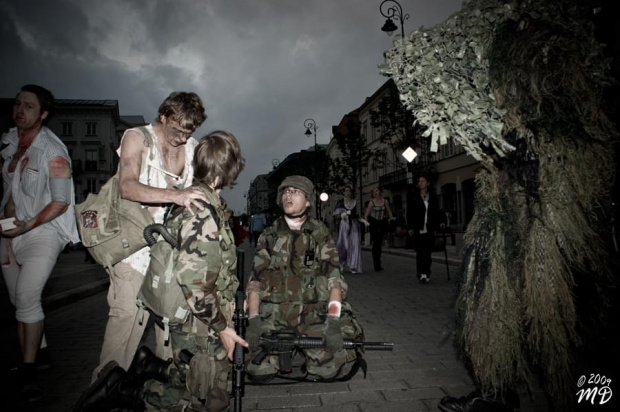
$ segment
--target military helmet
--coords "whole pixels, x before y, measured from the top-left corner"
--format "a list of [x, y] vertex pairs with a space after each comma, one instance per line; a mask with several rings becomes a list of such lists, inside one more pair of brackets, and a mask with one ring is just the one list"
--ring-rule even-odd
[[292, 175], [294, 176], [289, 176], [284, 179], [278, 188], [277, 197], [277, 202], [278, 206], [282, 207], [282, 193], [286, 188], [291, 187], [301, 190], [305, 195], [306, 199], [310, 204], [308, 209], [312, 208], [315, 197], [315, 191], [314, 186], [310, 179], [304, 176], [296, 175]]

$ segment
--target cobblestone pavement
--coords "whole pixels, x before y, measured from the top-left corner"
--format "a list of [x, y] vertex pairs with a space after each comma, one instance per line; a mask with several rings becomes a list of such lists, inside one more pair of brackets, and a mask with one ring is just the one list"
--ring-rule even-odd
[[[364, 274], [345, 274], [350, 287], [349, 299], [365, 332], [367, 341], [390, 341], [394, 343], [394, 351], [366, 351], [368, 373], [365, 380], [361, 372], [348, 382], [328, 383], [303, 383], [263, 386], [247, 386], [243, 404], [245, 411], [336, 411], [340, 412], [391, 411], [435, 411], [437, 403], [444, 395], [463, 396], [475, 388], [452, 344], [451, 330], [454, 311], [456, 266], [451, 266], [452, 281], [448, 281], [444, 256], [439, 256], [433, 265], [433, 275], [429, 284], [419, 284], [413, 273], [414, 263], [412, 251], [398, 250], [399, 255], [385, 253], [384, 260], [385, 272], [373, 273], [370, 252], [363, 252]], [[100, 268], [83, 263], [83, 252], [76, 251], [62, 256], [50, 282], [53, 293], [46, 290], [47, 311], [46, 331], [54, 367], [39, 372], [39, 380], [47, 395], [35, 404], [20, 404], [13, 385], [3, 385], [2, 411], [68, 412], [89, 384], [91, 373], [97, 362], [107, 316], [105, 273], [98, 272]], [[3, 301], [3, 318], [0, 347], [4, 378], [14, 381], [7, 369], [16, 358], [15, 326], [10, 309]], [[546, 411], [545, 400], [539, 392], [522, 410], [527, 411]], [[79, 292], [73, 295], [66, 290], [69, 286], [61, 287], [60, 282], [69, 282], [69, 277], [73, 278]], [[251, 267], [251, 253], [246, 253], [246, 273]], [[153, 346], [153, 333], [145, 336], [145, 344]], [[6, 290], [0, 287], [0, 298], [6, 300]], [[60, 303], [52, 297], [64, 294]], [[457, 259], [450, 258], [451, 263], [458, 263]]]

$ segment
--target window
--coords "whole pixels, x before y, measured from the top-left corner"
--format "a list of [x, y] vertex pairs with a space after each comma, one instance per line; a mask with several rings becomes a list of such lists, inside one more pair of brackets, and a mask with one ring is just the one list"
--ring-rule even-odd
[[86, 189], [87, 193], [97, 193], [97, 180], [95, 179], [87, 179], [86, 183], [87, 183]]
[[70, 136], [73, 134], [72, 131], [72, 127], [73, 123], [71, 122], [62, 122], [62, 136]]
[[383, 133], [383, 129], [382, 124], [378, 124], [376, 128], [373, 128], [373, 141], [377, 140], [381, 138]]
[[[364, 136], [369, 136], [368, 133], [368, 122], [366, 121], [365, 120], [362, 124], [362, 130], [361, 134], [362, 136], [362, 140], [364, 140]], [[368, 141], [365, 142], [368, 143]]]
[[97, 171], [98, 157], [98, 150], [96, 149], [87, 149], [86, 152], [85, 171], [91, 171], [89, 172], [96, 171]]
[[89, 136], [96, 136], [97, 134], [97, 123], [95, 122], [86, 122], [86, 135]]

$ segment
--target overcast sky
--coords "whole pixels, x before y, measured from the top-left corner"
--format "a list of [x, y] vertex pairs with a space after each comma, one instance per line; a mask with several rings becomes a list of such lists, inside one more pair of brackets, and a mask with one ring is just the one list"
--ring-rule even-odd
[[[383, 60], [383, 52], [391, 47], [392, 39], [379, 30], [385, 21], [379, 10], [380, 0], [30, 0], [24, 1], [0, 0], [0, 49], [3, 53], [0, 68], [0, 97], [13, 97], [24, 83], [38, 83], [50, 89], [59, 99], [114, 99], [119, 101], [121, 115], [143, 115], [148, 122], [154, 120], [159, 104], [174, 90], [193, 91], [201, 95], [209, 117], [196, 134], [197, 138], [215, 129], [229, 130], [239, 138], [247, 165], [234, 189], [222, 193], [235, 213], [245, 209], [244, 195], [255, 175], [270, 172], [273, 159], [283, 160], [288, 154], [310, 147], [315, 142], [304, 135], [304, 120], [311, 117], [317, 122], [317, 143], [329, 143], [332, 125], [337, 125], [344, 115], [360, 106], [387, 78], [380, 75], [377, 67]], [[439, 23], [461, 8], [462, 0], [402, 0], [403, 11], [411, 16], [405, 23], [405, 33]]]

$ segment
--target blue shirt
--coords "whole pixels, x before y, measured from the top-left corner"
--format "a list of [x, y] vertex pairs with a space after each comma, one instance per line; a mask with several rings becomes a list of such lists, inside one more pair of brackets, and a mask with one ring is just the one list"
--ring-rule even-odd
[[267, 223], [265, 216], [261, 213], [254, 215], [251, 220], [250, 227], [250, 231], [253, 232], [262, 232], [264, 229]]

